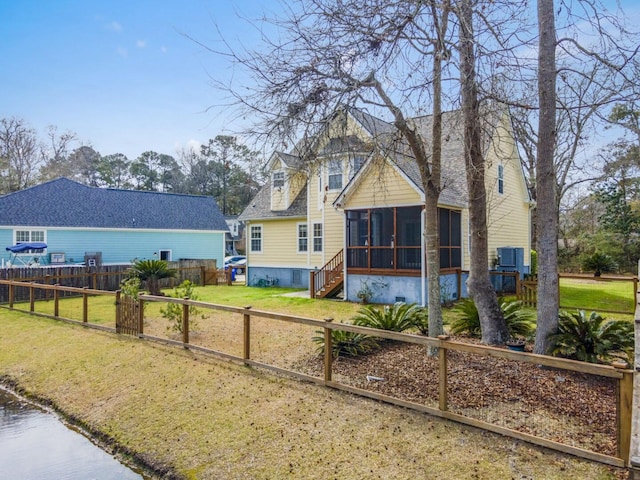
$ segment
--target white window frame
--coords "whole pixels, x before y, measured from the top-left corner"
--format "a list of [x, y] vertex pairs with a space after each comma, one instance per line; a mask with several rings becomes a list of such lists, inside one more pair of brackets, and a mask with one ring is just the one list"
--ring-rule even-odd
[[275, 188], [283, 188], [285, 185], [285, 173], [282, 171], [277, 171], [272, 173], [272, 187]]
[[350, 163], [350, 178], [353, 178], [357, 172], [361, 169], [364, 164], [367, 158], [363, 155], [355, 155], [355, 156], [351, 158]]
[[498, 192], [500, 195], [504, 194], [505, 179], [504, 178], [504, 166], [501, 164], [498, 165], [497, 178], [497, 184]]
[[[296, 228], [297, 234], [297, 253], [307, 253], [309, 249], [309, 231], [307, 223], [298, 223]], [[304, 240], [304, 248], [301, 248], [301, 241]], [[302, 236], [302, 227], [304, 227], [304, 236]]]
[[164, 260], [168, 261], [172, 261], [172, 250], [170, 249], [159, 249], [158, 252], [158, 259], [163, 260], [163, 255], [163, 252], [167, 252], [167, 258], [165, 259]]
[[[47, 230], [42, 229], [18, 228], [13, 230], [13, 244], [24, 243], [37, 242], [41, 242], [46, 243], [47, 239]], [[17, 253], [15, 254], [19, 256], [26, 255], [32, 255], [36, 252], [33, 250], [29, 250], [24, 252]], [[29, 238], [25, 240], [25, 238], [18, 240], [18, 233], [27, 233]], [[43, 234], [37, 236], [42, 238], [33, 239], [34, 234]], [[46, 253], [47, 249], [42, 249], [42, 253]]]
[[[327, 170], [327, 184], [329, 190], [341, 190], [343, 187], [343, 163], [341, 159], [332, 159], [328, 161]], [[336, 186], [337, 179], [339, 179], [339, 186]], [[332, 179], [334, 179], [334, 183], [332, 186]]]
[[313, 223], [313, 252], [318, 253], [323, 251], [323, 231], [324, 231], [322, 223]]
[[[257, 224], [255, 225], [250, 225], [249, 230], [249, 251], [253, 253], [262, 253], [263, 249], [263, 243], [264, 239], [263, 230], [263, 224]], [[254, 249], [254, 240], [259, 241], [259, 248]], [[254, 229], [259, 235], [254, 238]]]

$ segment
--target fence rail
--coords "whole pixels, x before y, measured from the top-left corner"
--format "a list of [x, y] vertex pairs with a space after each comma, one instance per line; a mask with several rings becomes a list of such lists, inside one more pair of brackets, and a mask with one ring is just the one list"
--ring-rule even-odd
[[[8, 280], [27, 283], [34, 282], [47, 285], [58, 285], [67, 287], [82, 288], [114, 292], [120, 289], [121, 282], [126, 278], [130, 265], [105, 265], [89, 270], [85, 266], [34, 267], [19, 268], [15, 267], [0, 269], [0, 280]], [[176, 277], [159, 280], [160, 288], [172, 288], [176, 285], [186, 280], [199, 285], [216, 285], [223, 284], [232, 285], [231, 272], [227, 270], [217, 269], [215, 260], [184, 260], [175, 262], [169, 262], [169, 267], [176, 269], [177, 273]], [[4, 283], [0, 283], [0, 303], [9, 303], [9, 292]], [[37, 299], [50, 299], [51, 289], [43, 289], [35, 293]], [[26, 301], [30, 299], [25, 292], [14, 292], [13, 301]], [[59, 290], [60, 294], [64, 296], [78, 296], [78, 290]]]
[[[318, 384], [419, 411], [580, 457], [619, 467], [628, 466], [631, 435], [631, 421], [633, 386], [633, 371], [621, 364], [614, 366], [598, 365], [453, 341], [447, 337], [431, 338], [418, 335], [380, 330], [348, 324], [334, 323], [330, 319], [320, 320], [257, 310], [248, 307], [235, 307], [179, 298], [139, 295], [137, 337], [216, 355], [241, 362], [248, 366], [257, 366]], [[609, 455], [510, 428], [450, 410], [449, 393], [449, 382], [452, 374], [448, 367], [451, 352], [459, 352], [520, 362], [612, 379], [616, 384], [616, 455]], [[438, 399], [436, 407], [426, 405], [364, 389], [337, 381], [333, 378], [332, 333], [336, 330], [358, 333], [389, 340], [438, 348]], [[252, 318], [262, 318], [317, 328], [324, 332], [325, 343], [322, 376], [318, 377], [252, 359]], [[190, 340], [190, 306], [236, 314], [242, 317], [242, 356], [235, 355], [192, 344]], [[174, 303], [182, 306], [182, 341], [148, 335], [144, 332], [145, 316], [144, 305], [148, 302]], [[26, 284], [9, 280], [0, 280], [0, 284], [6, 285], [11, 289], [18, 285], [29, 288], [31, 292], [37, 289], [52, 290], [57, 303], [60, 292], [69, 291], [82, 294], [84, 304], [82, 325], [113, 331], [117, 329], [88, 323], [87, 299], [92, 295], [116, 295], [116, 293], [84, 288], [80, 289], [53, 285]], [[33, 299], [30, 303], [29, 313], [71, 321], [58, 316], [58, 308], [54, 309], [54, 315], [35, 313]], [[11, 301], [8, 308], [16, 308]]]

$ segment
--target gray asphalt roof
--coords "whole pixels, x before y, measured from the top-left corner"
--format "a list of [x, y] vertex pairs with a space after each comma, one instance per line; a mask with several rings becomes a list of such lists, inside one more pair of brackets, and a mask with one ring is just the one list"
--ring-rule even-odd
[[242, 221], [264, 219], [270, 219], [292, 217], [304, 217], [307, 213], [307, 187], [303, 187], [298, 195], [291, 204], [288, 209], [275, 211], [270, 209], [271, 203], [271, 182], [269, 179], [266, 185], [262, 188], [237, 219]]
[[[441, 180], [442, 189], [439, 202], [444, 205], [466, 207], [468, 202], [468, 194], [465, 169], [463, 126], [461, 111], [456, 110], [443, 113], [442, 173]], [[383, 154], [403, 172], [419, 190], [423, 191], [419, 168], [406, 143], [393, 124], [373, 116], [361, 110], [349, 108], [348, 113], [367, 130]], [[306, 189], [303, 189], [304, 197], [300, 195], [287, 211], [270, 212], [270, 184], [268, 183], [258, 194], [252, 203], [240, 216], [241, 220], [306, 215], [306, 210], [300, 202], [306, 202]], [[427, 145], [431, 143], [432, 116], [424, 116], [411, 119]], [[484, 114], [483, 122], [487, 127], [484, 133], [484, 141], [489, 142], [493, 131], [492, 127], [502, 110]], [[343, 139], [353, 149], [352, 140]], [[298, 143], [309, 144], [304, 140]]]
[[61, 178], [0, 197], [0, 225], [12, 226], [67, 227], [164, 229], [229, 231], [227, 225], [213, 197], [90, 187], [65, 178]]

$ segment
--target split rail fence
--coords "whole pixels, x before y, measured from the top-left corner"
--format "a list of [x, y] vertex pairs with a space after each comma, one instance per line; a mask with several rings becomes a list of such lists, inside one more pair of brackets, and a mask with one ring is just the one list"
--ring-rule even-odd
[[[6, 285], [11, 293], [16, 288], [28, 288], [30, 293], [29, 313], [114, 332], [128, 333], [137, 337], [215, 355], [251, 366], [259, 367], [325, 386], [411, 409], [587, 459], [619, 467], [629, 466], [633, 386], [633, 371], [622, 363], [611, 366], [598, 365], [453, 341], [445, 336], [435, 338], [368, 328], [342, 323], [334, 323], [332, 319], [320, 320], [255, 310], [250, 307], [236, 307], [213, 304], [186, 299], [140, 295], [137, 305], [123, 299], [120, 292], [108, 292], [86, 288], [81, 289], [51, 285], [29, 284], [0, 279], [0, 285]], [[615, 454], [608, 454], [529, 433], [475, 417], [464, 411], [452, 411], [450, 399], [453, 370], [449, 365], [454, 352], [535, 365], [560, 372], [575, 372], [613, 381], [615, 385]], [[432, 406], [384, 394], [342, 382], [333, 375], [335, 360], [332, 355], [332, 332], [337, 330], [367, 335], [378, 338], [438, 349], [438, 372], [434, 382], [437, 386], [437, 402]], [[322, 373], [316, 376], [254, 359], [252, 347], [252, 324], [258, 318], [319, 329], [324, 338], [324, 353]], [[238, 315], [237, 323], [241, 337], [242, 354], [238, 355], [190, 343], [191, 307]], [[181, 341], [145, 334], [145, 304], [155, 302], [174, 303], [182, 306]], [[116, 328], [89, 323], [88, 301], [95, 295], [112, 295], [116, 301]], [[58, 316], [61, 292], [72, 292], [83, 296], [82, 320], [78, 321]], [[35, 312], [35, 293], [36, 289], [52, 291], [55, 304], [53, 315]], [[7, 308], [16, 309], [19, 304], [10, 301]], [[219, 331], [216, 335], [228, 335], [228, 331]], [[233, 339], [225, 337], [224, 344], [230, 343]], [[214, 323], [211, 327], [214, 331], [218, 325]], [[483, 392], [471, 392], [473, 396]], [[128, 305], [126, 314], [123, 305]]]

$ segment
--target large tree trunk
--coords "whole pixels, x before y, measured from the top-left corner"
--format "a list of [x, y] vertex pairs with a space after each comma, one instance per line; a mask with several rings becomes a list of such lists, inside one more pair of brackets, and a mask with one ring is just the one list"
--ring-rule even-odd
[[476, 83], [473, 25], [473, 14], [470, 0], [460, 0], [458, 12], [460, 23], [460, 62], [462, 105], [464, 128], [465, 156], [471, 236], [470, 245], [471, 253], [470, 272], [467, 284], [469, 292], [478, 310], [482, 334], [483, 343], [494, 345], [504, 344], [508, 338], [508, 333], [489, 274], [488, 257], [487, 200], [485, 182], [485, 169], [482, 145], [478, 91]]
[[553, 159], [556, 136], [556, 86], [555, 43], [554, 4], [553, 0], [538, 0], [539, 44], [538, 71], [538, 83], [540, 111], [539, 116], [536, 172], [537, 224], [538, 280], [537, 327], [534, 353], [546, 354], [549, 347], [548, 336], [557, 331], [559, 304], [557, 263], [558, 259], [558, 216], [556, 194], [556, 179]]

